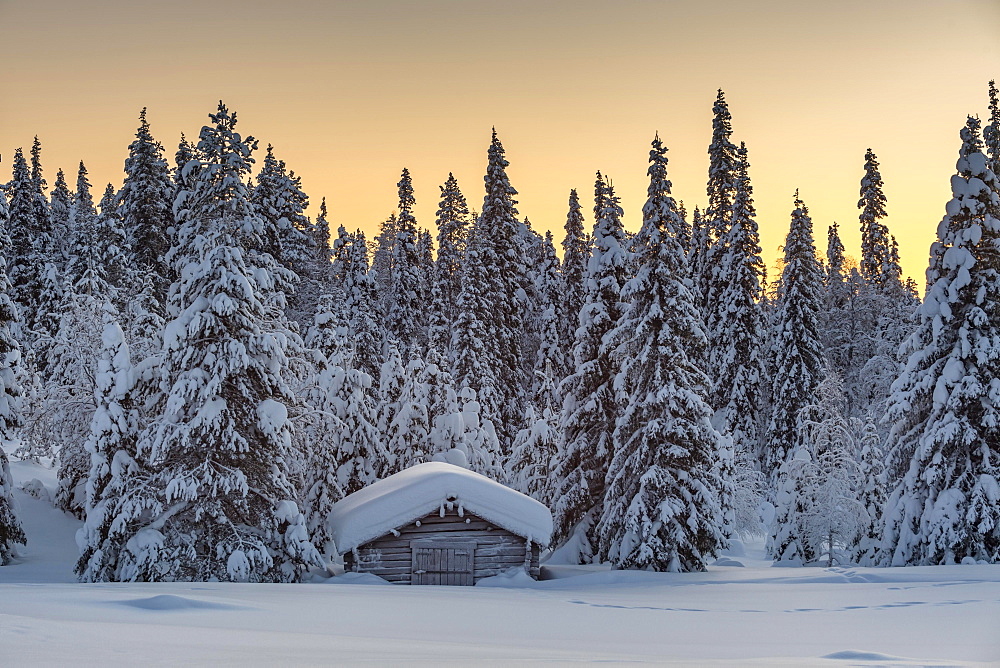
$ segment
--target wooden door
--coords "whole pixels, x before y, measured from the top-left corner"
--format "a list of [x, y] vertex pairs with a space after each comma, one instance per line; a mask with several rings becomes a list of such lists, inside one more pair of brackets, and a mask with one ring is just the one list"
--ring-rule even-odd
[[438, 541], [411, 541], [412, 559], [412, 570], [411, 583], [415, 585], [433, 584], [438, 585], [473, 585], [474, 558], [476, 542]]

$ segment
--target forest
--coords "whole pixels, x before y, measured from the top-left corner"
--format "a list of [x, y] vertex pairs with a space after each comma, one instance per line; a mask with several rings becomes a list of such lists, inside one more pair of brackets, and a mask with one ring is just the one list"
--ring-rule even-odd
[[672, 192], [665, 141], [657, 134], [649, 146], [647, 197], [638, 231], [627, 231], [611, 177], [596, 173], [591, 220], [589, 192], [569, 191], [564, 237], [538, 232], [518, 210], [506, 153], [495, 129], [489, 144], [482, 202], [477, 211], [452, 175], [442, 186], [434, 226], [417, 222], [411, 174], [402, 168], [396, 207], [374, 238], [329, 221], [325, 199], [312, 217], [300, 177], [267, 146], [237, 131], [237, 115], [221, 102], [194, 141], [182, 136], [172, 161], [141, 112], [120, 188], [111, 183], [96, 197], [82, 161], [73, 187], [61, 169], [49, 189], [38, 137], [27, 152], [17, 149], [0, 201], [0, 538], [0, 565], [13, 559], [27, 539], [17, 515], [7, 456], [58, 466], [56, 506], [82, 520], [76, 574], [81, 581], [192, 581], [297, 582], [335, 554], [326, 520], [333, 503], [381, 478], [428, 460], [457, 462], [545, 503], [555, 516], [554, 544], [568, 560], [634, 570], [701, 572], [723, 549], [750, 536], [766, 536], [768, 556], [779, 564], [893, 566], [1000, 562], [1000, 101], [991, 80], [986, 121], [970, 115], [956, 137], [957, 163], [923, 285], [903, 276], [876, 153], [858, 154], [860, 254], [850, 257], [834, 223], [818, 241], [806, 202], [795, 192], [778, 270], [768, 273], [762, 259], [747, 146], [737, 141], [724, 91], [714, 100], [705, 205], [689, 210]]

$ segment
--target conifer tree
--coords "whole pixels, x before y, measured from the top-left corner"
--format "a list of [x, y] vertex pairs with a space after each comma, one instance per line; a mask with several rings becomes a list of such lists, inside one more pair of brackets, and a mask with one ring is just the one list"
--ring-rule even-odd
[[[855, 360], [856, 351], [860, 343], [859, 326], [855, 311], [860, 302], [856, 299], [861, 281], [851, 279], [847, 272], [844, 246], [839, 235], [839, 225], [835, 222], [828, 228], [823, 307], [820, 317], [821, 325], [821, 338], [827, 364], [844, 382], [848, 390], [848, 413], [854, 415], [853, 398], [850, 389], [854, 384], [858, 367]], [[860, 279], [856, 269], [853, 274]]]
[[381, 223], [379, 233], [374, 240], [375, 247], [372, 256], [371, 267], [375, 275], [379, 295], [384, 297], [393, 289], [395, 248], [399, 231], [399, 226], [395, 211], [386, 220]]
[[137, 411], [133, 404], [134, 374], [124, 333], [116, 320], [114, 311], [109, 305], [105, 312], [101, 354], [98, 362], [95, 392], [96, 406], [85, 448], [91, 461], [86, 484], [86, 508], [84, 525], [78, 532], [78, 543], [81, 547], [81, 553], [75, 572], [83, 582], [115, 581], [122, 530], [118, 511], [122, 495], [131, 492], [127, 487], [127, 478], [136, 472], [136, 444], [139, 427]]
[[439, 312], [441, 325], [449, 332], [451, 324], [457, 316], [457, 301], [461, 288], [462, 267], [471, 227], [471, 220], [467, 202], [453, 174], [449, 173], [447, 181], [440, 187], [441, 195], [436, 217], [438, 250], [437, 255], [435, 284], [440, 294], [440, 306], [434, 311]]
[[688, 216], [686, 208], [682, 200], [677, 200], [677, 211], [679, 218], [679, 228], [677, 232], [677, 239], [685, 253], [685, 258], [688, 265], [690, 265], [687, 255], [691, 247], [692, 231], [691, 225], [688, 220]]
[[818, 385], [815, 391], [815, 402], [802, 408], [798, 421], [798, 443], [790, 458], [780, 468], [775, 520], [770, 529], [767, 548], [776, 561], [799, 561], [806, 564], [827, 556], [829, 566], [835, 561], [842, 563], [849, 561], [868, 518], [867, 511], [860, 499], [862, 483], [857, 462], [858, 442], [862, 427], [861, 420], [846, 416], [847, 402], [842, 381], [836, 373], [829, 373]]
[[885, 453], [881, 437], [873, 420], [869, 419], [865, 424], [859, 440], [860, 452], [858, 456], [858, 477], [860, 481], [859, 500], [864, 512], [862, 524], [852, 560], [864, 566], [875, 565], [882, 536], [881, 520], [886, 498], [886, 478]]
[[52, 255], [53, 247], [49, 201], [45, 194], [47, 185], [43, 175], [41, 160], [41, 145], [39, 138], [35, 136], [30, 154], [31, 158], [31, 178], [33, 193], [33, 205], [35, 222], [33, 230], [33, 248], [36, 257], [46, 260]]
[[430, 443], [429, 439], [430, 419], [428, 414], [429, 390], [424, 381], [425, 366], [422, 359], [416, 351], [410, 351], [405, 367], [396, 402], [391, 408], [391, 420], [385, 433], [386, 447], [393, 462], [391, 473], [401, 471], [427, 460], [430, 454]]
[[36, 191], [34, 182], [21, 148], [15, 150], [12, 173], [12, 179], [8, 185], [10, 199], [7, 228], [11, 242], [10, 255], [7, 259], [7, 271], [11, 285], [11, 295], [19, 311], [24, 314], [25, 325], [31, 329], [30, 315], [34, 310], [35, 297], [33, 293], [35, 268], [32, 263], [35, 257], [36, 240], [39, 236], [36, 217]]
[[51, 195], [50, 202], [51, 221], [54, 250], [52, 260], [58, 268], [64, 267], [69, 249], [67, 245], [70, 235], [70, 215], [73, 202], [73, 194], [68, 187], [63, 170], [59, 168]]
[[604, 337], [618, 324], [621, 314], [621, 291], [626, 279], [625, 237], [621, 222], [622, 209], [610, 183], [598, 172], [595, 190], [595, 211], [594, 246], [585, 281], [586, 296], [574, 345], [575, 373], [563, 381], [559, 392], [565, 397], [561, 425], [564, 448], [555, 472], [556, 486], [553, 491], [553, 512], [556, 524], [556, 541], [561, 544], [574, 536], [586, 541], [580, 546], [580, 560], [588, 560], [598, 543], [593, 524], [602, 516], [605, 496], [605, 476], [613, 456], [611, 437], [617, 412], [614, 380], [619, 368]]
[[386, 301], [385, 312], [388, 330], [406, 347], [414, 344], [421, 348], [426, 336], [426, 314], [429, 306], [418, 245], [419, 235], [413, 211], [415, 204], [412, 181], [408, 170], [404, 168], [398, 184], [399, 209], [396, 225], [397, 230], [392, 259], [392, 281], [385, 296]]
[[535, 327], [539, 338], [532, 373], [532, 398], [539, 414], [546, 408], [555, 411], [562, 403], [557, 391], [558, 383], [570, 373], [569, 362], [564, 351], [565, 345], [561, 338], [562, 324], [566, 319], [564, 315], [566, 294], [565, 283], [555, 251], [551, 232], [547, 231], [541, 246], [542, 254], [536, 270], [537, 320]]
[[101, 264], [97, 255], [98, 251], [96, 236], [97, 213], [91, 193], [87, 170], [82, 160], [79, 167], [74, 204], [71, 214], [70, 222], [72, 234], [71, 251], [66, 270], [66, 282], [75, 292], [94, 296], [101, 300], [107, 295], [106, 267]]
[[[394, 340], [389, 340], [386, 345], [385, 358], [380, 368], [379, 385], [378, 420], [377, 425], [380, 436], [384, 443], [388, 443], [394, 436], [396, 431], [395, 427], [396, 415], [400, 409], [400, 400], [406, 380], [405, 375], [405, 366], [397, 344]], [[379, 471], [378, 477], [384, 477], [402, 469], [397, 466], [398, 459], [396, 451], [387, 448], [388, 456], [384, 469]]]
[[304, 326], [313, 315], [320, 295], [323, 291], [322, 273], [327, 268], [319, 264], [320, 259], [311, 230], [312, 225], [304, 213], [309, 197], [302, 191], [300, 178], [286, 169], [285, 163], [274, 156], [273, 147], [268, 145], [262, 168], [257, 177], [257, 185], [253, 190], [252, 201], [265, 226], [258, 249], [268, 254], [281, 265], [292, 272], [293, 281], [288, 290], [288, 314], [290, 318]]
[[459, 297], [459, 316], [453, 337], [454, 370], [457, 384], [475, 389], [485, 419], [496, 425], [502, 456], [509, 455], [513, 440], [524, 418], [525, 392], [522, 313], [525, 306], [519, 297], [525, 289], [525, 272], [523, 252], [518, 243], [522, 225], [517, 217], [515, 190], [507, 178], [505, 151], [494, 129], [488, 155], [488, 168], [484, 178], [486, 194], [482, 211], [473, 230], [469, 245], [462, 291]]
[[109, 296], [120, 297], [129, 287], [129, 281], [141, 286], [141, 281], [130, 281], [127, 275], [133, 256], [128, 247], [127, 234], [117, 206], [119, 196], [113, 185], [109, 183], [106, 187], [100, 203], [100, 211], [94, 222], [94, 235], [93, 240], [96, 247], [94, 256], [106, 283]]
[[710, 235], [711, 231], [705, 220], [699, 207], [695, 207], [692, 219], [690, 245], [688, 249], [688, 257], [689, 271], [696, 299], [700, 307], [703, 301], [703, 288], [705, 281], [701, 278], [707, 273], [707, 256], [711, 241]]
[[569, 208], [565, 226], [566, 234], [562, 242], [563, 257], [562, 270], [565, 288], [563, 324], [560, 333], [567, 352], [567, 356], [571, 356], [571, 349], [575, 337], [586, 292], [585, 277], [591, 250], [591, 240], [585, 231], [584, 218], [576, 189], [571, 189], [569, 197]]
[[637, 274], [625, 284], [620, 294], [627, 305], [610, 338], [616, 345], [613, 355], [621, 370], [614, 385], [628, 398], [613, 431], [613, 455], [607, 468], [605, 497], [597, 531], [600, 538], [598, 558], [610, 561], [615, 568], [663, 571], [705, 571], [707, 560], [726, 544], [726, 520], [720, 498], [725, 492], [717, 468], [718, 462], [732, 459], [732, 452], [710, 422], [712, 412], [705, 400], [710, 382], [697, 363], [708, 344], [693, 297], [685, 283], [685, 254], [676, 235], [681, 223], [667, 175], [666, 149], [657, 135], [650, 151], [648, 198], [643, 210], [643, 225], [636, 238]]
[[748, 170], [746, 146], [742, 143], [737, 151], [738, 165], [735, 176], [734, 192], [728, 226], [718, 246], [722, 251], [719, 267], [720, 291], [711, 298], [715, 302], [707, 312], [711, 319], [706, 323], [709, 339], [708, 369], [714, 382], [712, 406], [722, 412], [717, 424], [722, 431], [729, 434], [740, 451], [747, 454], [756, 452], [759, 445], [758, 422], [761, 389], [765, 372], [763, 345], [766, 335], [766, 328], [760, 306], [764, 268]]
[[995, 563], [1000, 561], [1000, 509], [996, 502], [996, 491], [1000, 486], [1000, 408], [995, 389], [1000, 385], [1000, 244], [1000, 182], [990, 167], [979, 136], [980, 120], [971, 116], [961, 132], [962, 143], [946, 214], [938, 228], [928, 279], [933, 279], [920, 310], [918, 327], [903, 346], [908, 358], [902, 373], [893, 385], [887, 418], [892, 423], [890, 464], [905, 470], [888, 500], [881, 560], [888, 565], [954, 564], [968, 558]]
[[163, 146], [152, 137], [144, 106], [139, 116], [140, 124], [136, 132], [135, 139], [129, 146], [129, 154], [125, 162], [125, 178], [119, 197], [121, 218], [128, 237], [128, 247], [132, 253], [135, 262], [132, 272], [135, 277], [148, 276], [152, 284], [152, 291], [162, 316], [168, 286], [173, 277], [164, 259], [170, 246], [169, 231], [174, 224], [172, 209], [173, 187], [167, 162], [163, 155]]
[[857, 206], [861, 211], [860, 218], [862, 239], [860, 269], [862, 276], [870, 285], [885, 286], [891, 264], [891, 239], [887, 227], [880, 221], [887, 216], [885, 209], [886, 199], [882, 191], [883, 182], [878, 169], [879, 164], [875, 155], [869, 147], [865, 156], [865, 174], [861, 182], [860, 199]]
[[[28, 543], [17, 514], [13, 499], [13, 483], [5, 450], [16, 446], [19, 438], [18, 431], [21, 426], [20, 403], [24, 393], [20, 383], [21, 350], [19, 344], [12, 334], [11, 325], [17, 321], [18, 314], [9, 295], [10, 285], [7, 280], [4, 261], [0, 258], [0, 566], [8, 564], [16, 552], [16, 545]], [[6, 196], [0, 191], [0, 248], [5, 254], [12, 248], [6, 232], [7, 212]]]
[[543, 503], [548, 503], [549, 490], [551, 485], [551, 473], [557, 457], [559, 440], [557, 418], [549, 407], [536, 414], [535, 406], [529, 406], [525, 421], [527, 426], [519, 432], [515, 440], [507, 470], [507, 476], [511, 487]]
[[316, 263], [319, 269], [317, 278], [323, 284], [329, 283], [332, 273], [331, 262], [333, 258], [331, 246], [331, 236], [327, 205], [325, 196], [321, 201], [316, 219], [308, 229], [316, 252], [317, 261]]
[[790, 227], [784, 246], [784, 266], [781, 278], [781, 290], [774, 321], [774, 332], [771, 353], [772, 364], [771, 415], [767, 429], [762, 459], [762, 470], [774, 481], [783, 462], [788, 460], [799, 442], [797, 422], [801, 409], [814, 402], [814, 391], [823, 376], [822, 348], [818, 330], [818, 316], [821, 305], [823, 276], [816, 255], [811, 222], [807, 208], [796, 192]]
[[708, 148], [709, 162], [709, 176], [707, 186], [708, 206], [703, 213], [702, 226], [703, 260], [698, 277], [701, 291], [701, 306], [707, 323], [719, 317], [710, 312], [726, 306], [719, 301], [726, 284], [724, 258], [730, 252], [726, 245], [729, 228], [732, 222], [733, 200], [735, 195], [737, 175], [740, 163], [737, 147], [730, 140], [732, 133], [732, 118], [723, 91], [719, 88], [713, 110], [713, 127], [712, 140]]
[[990, 121], [983, 131], [985, 151], [991, 162], [991, 170], [996, 174], [1000, 173], [1000, 97], [995, 83], [992, 79], [989, 83], [989, 99]]
[[169, 580], [296, 581], [307, 565], [320, 565], [319, 555], [311, 544], [284, 470], [291, 429], [285, 408], [291, 397], [282, 375], [287, 367], [285, 332], [275, 329], [268, 307], [284, 271], [265, 254], [244, 253], [257, 245], [264, 226], [253, 210], [246, 184], [256, 140], [235, 133], [236, 117], [221, 103], [210, 124], [202, 129], [195, 159], [180, 168], [182, 189], [173, 207], [179, 225], [177, 257], [185, 259], [175, 294], [177, 315], [166, 327], [163, 356], [164, 395], [157, 405], [158, 415], [139, 437], [138, 452], [153, 468], [148, 486], [155, 500], [155, 510], [127, 543], [120, 575], [125, 580]]
[[363, 233], [359, 230], [351, 235], [343, 253], [343, 272], [342, 291], [348, 327], [353, 336], [353, 366], [370, 376], [377, 383], [382, 362], [381, 351], [386, 334], [378, 312], [378, 300], [376, 278], [369, 270], [367, 243]]

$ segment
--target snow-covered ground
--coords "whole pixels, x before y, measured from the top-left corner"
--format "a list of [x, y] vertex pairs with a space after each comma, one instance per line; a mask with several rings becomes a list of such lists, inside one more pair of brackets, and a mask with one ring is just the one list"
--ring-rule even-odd
[[[0, 666], [218, 664], [266, 665], [418, 662], [427, 664], [624, 662], [689, 665], [1000, 665], [1000, 567], [980, 565], [889, 569], [771, 568], [756, 545], [701, 574], [613, 572], [570, 566], [550, 567], [551, 581], [493, 580], [494, 587], [411, 587], [370, 583], [375, 578], [343, 576], [303, 585], [161, 584], [77, 584], [71, 572], [77, 555], [73, 536], [78, 523], [46, 502], [17, 493], [30, 544], [21, 563], [0, 568]], [[18, 482], [37, 478], [52, 490], [53, 471], [25, 462], [11, 462]]]

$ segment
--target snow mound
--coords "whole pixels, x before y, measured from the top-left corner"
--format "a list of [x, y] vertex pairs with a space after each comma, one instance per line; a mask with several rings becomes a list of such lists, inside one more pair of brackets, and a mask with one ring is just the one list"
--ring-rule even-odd
[[374, 585], [382, 585], [395, 586], [383, 578], [370, 573], [347, 572], [342, 574], [326, 579], [325, 584]]
[[453, 503], [461, 514], [468, 511], [494, 524], [543, 546], [549, 545], [552, 529], [552, 517], [548, 508], [531, 498], [477, 473], [445, 462], [429, 462], [416, 465], [373, 484], [345, 498], [334, 505], [327, 520], [339, 554], [344, 554], [364, 543], [389, 533], [434, 511]]
[[740, 567], [745, 567], [745, 564], [737, 560], [729, 558], [723, 557], [714, 561], [712, 565], [717, 566]]
[[134, 608], [153, 611], [166, 611], [200, 609], [221, 610], [231, 610], [240, 609], [240, 607], [219, 603], [210, 602], [173, 595], [158, 595], [152, 597], [117, 601], [113, 603]]
[[856, 650], [846, 650], [829, 654], [819, 658], [834, 660], [892, 662], [909, 661], [903, 658], [879, 653]]
[[509, 569], [498, 575], [480, 579], [475, 585], [478, 587], [489, 587], [512, 588], [536, 587], [538, 584], [531, 576], [526, 573], [523, 567], [515, 567]]

